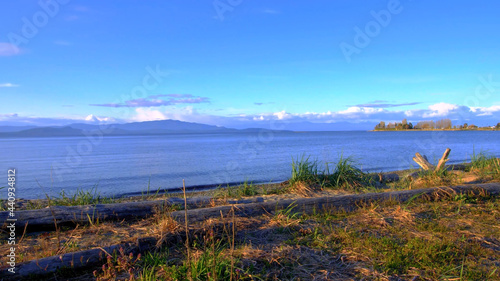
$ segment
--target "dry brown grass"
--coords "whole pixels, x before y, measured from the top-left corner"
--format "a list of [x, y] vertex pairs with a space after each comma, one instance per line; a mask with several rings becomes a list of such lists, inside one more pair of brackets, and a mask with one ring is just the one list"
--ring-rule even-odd
[[[156, 273], [167, 280], [175, 266], [179, 267], [188, 259], [193, 263], [198, 263], [205, 258], [207, 251], [215, 252], [213, 241], [220, 241], [223, 248], [214, 260], [227, 259], [236, 280], [251, 280], [256, 276], [265, 280], [387, 280], [409, 280], [418, 276], [424, 281], [450, 276], [455, 279], [460, 270], [451, 268], [463, 266], [468, 277], [493, 275], [500, 278], [493, 270], [500, 259], [500, 226], [500, 208], [498, 199], [492, 199], [482, 190], [465, 194], [458, 194], [445, 187], [431, 196], [416, 199], [409, 203], [401, 204], [394, 201], [360, 204], [360, 209], [353, 212], [331, 209], [312, 215], [298, 214], [293, 207], [262, 216], [249, 218], [234, 217], [229, 213], [186, 227], [176, 221], [169, 215], [171, 210], [160, 210], [152, 217], [144, 220], [125, 222], [102, 222], [97, 226], [83, 226], [70, 230], [61, 230], [58, 237], [56, 233], [26, 235], [18, 248], [22, 254], [22, 260], [29, 260], [57, 254], [133, 241], [140, 237], [155, 237], [159, 242], [156, 246], [170, 249], [168, 263], [158, 268]], [[190, 256], [186, 258], [183, 233], [188, 229]], [[406, 255], [413, 255], [412, 259], [421, 259], [421, 265], [404, 266], [410, 261]], [[440, 252], [446, 253], [443, 258], [434, 258], [431, 253]], [[134, 266], [137, 277], [144, 268]], [[7, 245], [0, 245], [0, 251], [5, 250]], [[176, 241], [172, 236], [180, 237]], [[63, 246], [59, 246], [58, 238]]]
[[353, 275], [352, 272], [355, 267], [355, 263], [349, 262], [345, 256], [339, 255], [333, 256], [327, 252], [319, 250], [312, 249], [308, 247], [287, 245], [271, 244], [272, 245], [259, 246], [245, 245], [239, 248], [236, 254], [238, 256], [243, 267], [253, 267], [255, 272], [264, 272], [259, 277], [264, 280], [352, 280]]
[[321, 190], [320, 186], [316, 184], [315, 185], [307, 184], [306, 182], [300, 181], [299, 181], [290, 186], [290, 187], [289, 191], [293, 193], [297, 194], [303, 197], [312, 197], [314, 193], [318, 190]]

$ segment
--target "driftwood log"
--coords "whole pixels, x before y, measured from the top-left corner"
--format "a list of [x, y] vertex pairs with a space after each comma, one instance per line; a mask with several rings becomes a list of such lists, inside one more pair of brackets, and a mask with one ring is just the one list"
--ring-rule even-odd
[[371, 174], [369, 175], [369, 179], [373, 182], [384, 183], [395, 182], [399, 180], [400, 178], [400, 177], [397, 173], [393, 173], [389, 172], [390, 173], [383, 173]]
[[439, 171], [444, 168], [447, 161], [449, 160], [448, 157], [452, 149], [448, 148], [447, 148], [442, 156], [439, 161], [437, 166], [435, 166], [430, 163], [425, 155], [422, 156], [421, 154], [417, 152], [413, 158], [414, 161], [421, 167], [425, 170], [427, 171], [431, 171], [432, 170], [436, 172]]
[[[209, 208], [189, 210], [188, 215], [189, 222], [200, 222], [210, 218], [220, 217], [221, 212], [225, 214], [230, 212], [233, 207], [236, 206], [235, 215], [251, 217], [286, 209], [294, 204], [294, 211], [300, 213], [311, 213], [319, 210], [332, 208], [350, 211], [357, 209], [361, 202], [379, 202], [389, 200], [395, 200], [401, 202], [405, 202], [415, 196], [422, 196], [427, 195], [432, 197], [437, 192], [443, 192], [451, 194], [465, 193], [482, 190], [493, 196], [500, 196], [500, 183], [484, 183], [486, 184], [466, 185], [461, 185], [449, 187], [442, 187], [397, 191], [391, 192], [371, 193], [311, 198], [289, 199], [272, 202], [255, 203], [240, 205], [231, 205]], [[184, 221], [184, 211], [171, 212], [172, 217], [179, 221]]]
[[[459, 193], [480, 192], [484, 191], [493, 196], [500, 196], [500, 183], [487, 183], [485, 184], [453, 186], [400, 191], [381, 193], [375, 193], [329, 197], [307, 198], [296, 200], [287, 199], [275, 202], [255, 203], [196, 209], [187, 211], [189, 223], [204, 221], [209, 218], [220, 218], [221, 214], [228, 216], [233, 208], [236, 216], [255, 216], [293, 207], [295, 212], [312, 213], [322, 209], [334, 208], [349, 211], [357, 209], [361, 203], [366, 202], [393, 200], [404, 202], [422, 195], [432, 199], [442, 198], [443, 194], [453, 195]], [[154, 248], [157, 242], [155, 238], [148, 237], [140, 239], [135, 243], [128, 243], [60, 255], [22, 263], [17, 265], [15, 274], [4, 271], [0, 272], [0, 280], [16, 280], [31, 275], [40, 275], [52, 273], [59, 269], [66, 268], [76, 269], [99, 264], [106, 258], [106, 253], [110, 254], [118, 249], [123, 248], [126, 254], [132, 252], [136, 253], [148, 251]], [[184, 221], [184, 211], [176, 211], [171, 213], [172, 217], [180, 221]], [[166, 244], [172, 243], [173, 239], [169, 239]]]
[[[57, 222], [57, 226], [74, 226], [78, 224], [83, 225], [88, 224], [92, 221], [113, 221], [144, 218], [152, 215], [162, 210], [167, 210], [174, 205], [184, 206], [184, 200], [180, 198], [170, 198], [163, 200], [145, 201], [107, 204], [103, 204], [76, 206], [53, 206], [42, 209], [15, 211], [16, 227], [21, 231], [30, 232], [48, 230], [55, 230], [55, 222]], [[195, 197], [193, 198], [187, 198], [188, 209], [206, 207], [211, 204], [212, 198], [208, 197]], [[263, 198], [254, 198], [246, 200], [227, 200], [231, 204], [253, 203], [263, 201]], [[7, 222], [9, 211], [0, 212], [0, 221]], [[6, 229], [6, 222], [1, 228]]]
[[433, 170], [436, 168], [430, 162], [429, 164], [427, 157], [421, 155], [421, 154], [417, 152], [413, 158], [414, 161], [421, 167], [425, 170]]
[[449, 148], [447, 148], [438, 163], [438, 164], [435, 169], [435, 172], [437, 172], [444, 168], [446, 162], [449, 160], [448, 157], [451, 151], [451, 149]]
[[[89, 224], [89, 219], [102, 221], [109, 220], [121, 220], [145, 218], [154, 214], [158, 209], [166, 206], [166, 200], [155, 201], [79, 206], [60, 206], [36, 210], [16, 211], [16, 227], [24, 229], [27, 224], [26, 232], [55, 229], [55, 221], [60, 225], [66, 225], [73, 226], [77, 224]], [[208, 218], [220, 216], [220, 212], [228, 212], [233, 206], [237, 206], [236, 215], [245, 216], [251, 216], [260, 215], [267, 212], [272, 212], [277, 209], [283, 209], [295, 202], [304, 211], [323, 208], [327, 206], [349, 209], [360, 201], [371, 201], [386, 200], [390, 198], [402, 201], [421, 192], [432, 193], [438, 189], [427, 189], [407, 190], [394, 192], [361, 194], [325, 197], [303, 198], [295, 200], [289, 199], [277, 201], [230, 205], [208, 208], [189, 209], [189, 222], [202, 221]], [[476, 185], [494, 193], [500, 191], [500, 183]], [[475, 186], [458, 186], [446, 188], [458, 192], [472, 190]], [[175, 211], [170, 214], [179, 221], [184, 221], [184, 211]], [[0, 212], [0, 219], [6, 223], [8, 212]], [[257, 199], [253, 202], [262, 200]]]
[[137, 248], [134, 244], [120, 244], [107, 247], [91, 249], [82, 251], [44, 258], [27, 262], [16, 264], [15, 273], [8, 272], [7, 270], [0, 272], [0, 280], [20, 280], [27, 277], [54, 273], [60, 269], [80, 269], [101, 263], [107, 259], [107, 253], [112, 254], [119, 251], [120, 247], [124, 249], [125, 253], [137, 252]]

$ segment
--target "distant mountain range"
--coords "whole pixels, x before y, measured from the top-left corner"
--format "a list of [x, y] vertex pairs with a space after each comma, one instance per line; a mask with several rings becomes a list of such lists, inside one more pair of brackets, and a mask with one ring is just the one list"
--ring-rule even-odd
[[18, 126], [0, 126], [0, 137], [52, 137], [75, 136], [84, 136], [92, 132], [98, 131], [104, 135], [110, 136], [131, 135], [160, 135], [169, 134], [192, 133], [227, 133], [250, 132], [258, 132], [263, 130], [270, 131], [266, 129], [255, 128], [245, 129], [234, 129], [209, 125], [172, 120], [162, 120], [160, 121], [155, 121], [139, 122], [120, 124], [95, 125], [91, 124], [79, 123], [71, 124], [66, 126], [52, 127]]

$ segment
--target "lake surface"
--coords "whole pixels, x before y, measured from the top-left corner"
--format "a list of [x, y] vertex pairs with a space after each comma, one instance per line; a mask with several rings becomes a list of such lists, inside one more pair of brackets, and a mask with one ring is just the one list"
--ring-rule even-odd
[[[44, 198], [45, 194], [58, 195], [61, 190], [71, 193], [80, 188], [86, 190], [96, 186], [101, 195], [117, 195], [145, 191], [150, 181], [150, 189], [181, 187], [184, 178], [187, 186], [212, 185], [241, 182], [248, 180], [257, 183], [282, 181], [290, 176], [292, 158], [308, 155], [322, 163], [329, 162], [335, 163], [341, 154], [352, 157], [363, 171], [374, 172], [404, 169], [418, 166], [411, 160], [416, 151], [426, 155], [435, 164], [447, 147], [451, 148], [450, 163], [460, 163], [470, 160], [472, 153], [483, 151], [500, 158], [500, 131], [434, 131], [412, 132], [356, 132], [252, 133], [222, 134], [189, 134], [148, 136], [36, 138], [0, 139], [0, 167], [5, 177], [0, 177], [0, 186], [7, 186], [7, 168], [17, 168], [17, 198]], [[6, 189], [1, 189], [1, 198], [7, 198]]]

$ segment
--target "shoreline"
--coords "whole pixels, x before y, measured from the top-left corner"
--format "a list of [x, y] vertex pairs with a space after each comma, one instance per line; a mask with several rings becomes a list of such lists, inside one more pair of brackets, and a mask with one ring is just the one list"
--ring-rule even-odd
[[[246, 183], [256, 185], [271, 185], [278, 184], [287, 180], [289, 178], [284, 178], [276, 180], [249, 180], [235, 181], [227, 183], [200, 184], [198, 185], [186, 185], [186, 193], [193, 193], [211, 191], [221, 188], [234, 187], [242, 185]], [[183, 192], [182, 185], [169, 188], [151, 188], [149, 191], [145, 189], [141, 190], [127, 192], [114, 194], [100, 195], [103, 197], [117, 199], [126, 199], [132, 197], [142, 197], [153, 194], [165, 195], [170, 194], [179, 194]], [[397, 170], [389, 168], [385, 169], [372, 168], [368, 169], [359, 169], [366, 174], [377, 174], [381, 173], [385, 174], [398, 173], [398, 174], [412, 170], [419, 169], [418, 164], [414, 163], [414, 167], [410, 166], [407, 169]], [[452, 160], [447, 162], [447, 166], [456, 165], [454, 166], [466, 165], [470, 165], [470, 159], [465, 159], [463, 160]], [[19, 196], [17, 200], [27, 201], [46, 200], [46, 197], [36, 198], [26, 198]], [[95, 188], [91, 187], [85, 190], [79, 189], [72, 191], [65, 191], [67, 196], [72, 196], [78, 191], [85, 191], [92, 190]], [[55, 198], [60, 197], [60, 193], [57, 193], [50, 198]], [[500, 155], [490, 155], [494, 157], [500, 158]], [[5, 199], [0, 198], [0, 202]], [[103, 189], [98, 190], [103, 192]]]
[[500, 129], [489, 128], [485, 129], [477, 128], [479, 129], [403, 129], [399, 130], [393, 129], [384, 129], [370, 130], [367, 132], [389, 132], [398, 131], [396, 132], [403, 131], [411, 132], [428, 131], [500, 131]]
[[[289, 179], [284, 179], [275, 181], [258, 181], [234, 182], [223, 184], [213, 184], [186, 186], [186, 194], [189, 198], [204, 197], [214, 195], [219, 191], [223, 192], [232, 189], [237, 189], [246, 186], [258, 187], [264, 189], [272, 189], [278, 186], [288, 185]], [[154, 189], [117, 194], [109, 196], [96, 193], [92, 194], [100, 201], [117, 203], [136, 202], [146, 201], [152, 198], [174, 198], [180, 195], [182, 198], [183, 190], [182, 186], [177, 188], [159, 189]], [[385, 177], [391, 178], [390, 182], [402, 180], [423, 170], [419, 167], [400, 170], [380, 171], [373, 170], [369, 172], [363, 172], [366, 177], [376, 179]], [[35, 199], [17, 198], [16, 205], [21, 208], [27, 205], [49, 204], [47, 198]], [[451, 171], [456, 170], [465, 170], [472, 162], [459, 162], [446, 165], [447, 169]], [[63, 199], [59, 196], [52, 196], [49, 200], [56, 202]], [[73, 197], [75, 194], [69, 193], [65, 195], [69, 198]], [[7, 200], [0, 199], [0, 204]], [[91, 194], [90, 191], [86, 196]]]
[[[252, 181], [248, 180], [242, 181], [237, 181], [226, 183], [191, 185], [186, 186], [186, 193], [193, 193], [208, 192], [216, 190], [220, 188], [237, 187], [245, 184], [257, 185], [261, 186], [266, 185], [273, 185], [282, 183], [287, 181], [289, 179], [287, 178], [276, 180], [262, 180]], [[183, 186], [176, 186], [178, 187], [166, 188], [159, 188], [147, 190], [134, 191], [108, 195], [101, 195], [101, 197], [116, 199], [118, 200], [123, 199], [138, 198], [150, 196], [154, 194], [161, 195], [174, 195], [183, 193]], [[408, 174], [420, 169], [415, 162], [415, 168], [411, 167], [407, 169], [397, 170], [390, 169], [386, 170], [374, 168], [366, 170], [362, 169], [360, 170], [367, 175], [384, 174], [397, 174], [399, 175], [407, 173]], [[448, 162], [447, 166], [456, 166], [469, 165], [472, 163], [458, 160]], [[26, 201], [46, 201], [46, 198], [28, 198], [18, 197], [17, 200]], [[56, 198], [60, 197], [60, 194], [56, 194], [50, 198]], [[75, 194], [68, 191], [66, 195], [71, 196]], [[89, 188], [88, 190], [93, 190], [93, 188]], [[0, 199], [1, 201], [6, 199]]]

